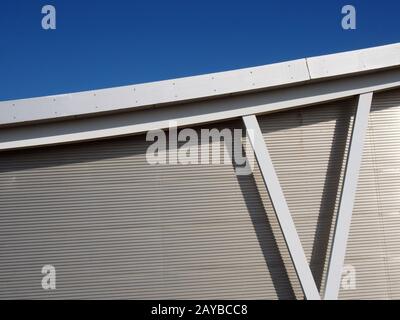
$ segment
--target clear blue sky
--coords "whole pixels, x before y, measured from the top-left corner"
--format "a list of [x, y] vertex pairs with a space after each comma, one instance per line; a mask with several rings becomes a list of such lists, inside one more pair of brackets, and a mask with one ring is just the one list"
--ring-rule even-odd
[[[158, 1], [116, 0], [111, 1], [91, 0], [0, 0], [0, 100], [15, 99], [124, 85], [241, 68], [305, 57], [392, 43], [400, 41], [400, 0], [368, 0], [347, 1], [325, 0], [281, 0], [277, 1], [259, 0], [162, 0]], [[41, 7], [46, 4], [55, 5], [57, 12], [57, 30], [46, 30], [41, 29]], [[341, 7], [346, 4], [355, 5], [357, 12], [357, 30], [343, 30], [341, 26]]]

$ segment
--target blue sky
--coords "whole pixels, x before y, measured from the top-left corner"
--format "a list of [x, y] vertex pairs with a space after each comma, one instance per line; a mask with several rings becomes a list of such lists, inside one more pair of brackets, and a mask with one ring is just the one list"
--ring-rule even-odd
[[[360, 1], [312, 0], [282, 0], [278, 1], [258, 0], [185, 0], [139, 1], [117, 0], [110, 1], [94, 0], [48, 0], [44, 1], [28, 0], [1, 0], [0, 13], [0, 100], [5, 100], [71, 92], [160, 80], [260, 65], [304, 57], [400, 42], [400, 0]], [[341, 7], [347, 4], [355, 5], [357, 15], [357, 30], [343, 30], [341, 26]], [[43, 30], [41, 26], [41, 7], [46, 4], [52, 4], [56, 7], [57, 30]]]

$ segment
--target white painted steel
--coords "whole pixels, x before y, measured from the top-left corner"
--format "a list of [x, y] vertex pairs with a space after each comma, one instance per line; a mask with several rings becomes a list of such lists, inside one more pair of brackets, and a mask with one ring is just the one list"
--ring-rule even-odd
[[324, 299], [332, 300], [337, 299], [339, 292], [342, 273], [345, 256], [348, 237], [350, 229], [352, 214], [357, 187], [358, 178], [361, 164], [364, 142], [365, 137], [368, 125], [368, 119], [372, 100], [373, 92], [360, 95], [353, 127], [350, 145], [342, 191], [338, 213], [334, 234], [332, 249], [329, 265]]
[[254, 114], [263, 114], [335, 100], [357, 95], [372, 91], [378, 91], [400, 86], [400, 70], [391, 70], [379, 74], [358, 76], [354, 78], [340, 79], [296, 87], [229, 97], [209, 101], [195, 102], [188, 104], [179, 104], [161, 108], [139, 110], [128, 113], [109, 114], [96, 117], [77, 119], [59, 122], [40, 123], [22, 126], [0, 128], [0, 150], [4, 150], [90, 140], [141, 133], [151, 130], [168, 128], [170, 121], [174, 121], [178, 127], [218, 121]]
[[257, 161], [270, 197], [289, 251], [293, 263], [304, 293], [306, 298], [310, 300], [320, 300], [320, 296], [313, 277], [293, 221], [276, 173], [256, 117], [253, 115], [243, 117], [243, 121], [246, 127], [249, 139], [255, 153]]
[[305, 59], [291, 61], [256, 67], [183, 78], [111, 88], [74, 93], [34, 98], [0, 102], [0, 125], [63, 118], [67, 117], [96, 115], [102, 112], [113, 112], [152, 107], [158, 105], [187, 102], [198, 99], [213, 98], [234, 93], [240, 93], [267, 88], [275, 88], [280, 86], [303, 82], [309, 80]]
[[342, 76], [348, 74], [352, 74], [386, 68], [394, 67], [400, 65], [400, 44], [394, 44], [358, 50], [308, 58], [306, 58], [309, 70], [310, 79], [322, 79], [327, 77]]
[[236, 70], [148, 83], [82, 92], [0, 102], [0, 125], [15, 124], [36, 121], [47, 121], [69, 117], [88, 116], [94, 116], [106, 112], [118, 112], [164, 105], [188, 102], [201, 99], [209, 99], [232, 94], [240, 94], [257, 90], [273, 89], [278, 87], [295, 85], [316, 80], [323, 80], [327, 77], [355, 75], [364, 72], [375, 71], [400, 65], [400, 43], [389, 45], [316, 57]]

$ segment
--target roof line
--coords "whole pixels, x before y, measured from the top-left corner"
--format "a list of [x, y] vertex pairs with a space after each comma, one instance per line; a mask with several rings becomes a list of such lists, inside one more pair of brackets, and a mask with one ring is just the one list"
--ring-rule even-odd
[[107, 112], [121, 112], [136, 109], [140, 109], [171, 104], [183, 103], [196, 100], [213, 99], [223, 96], [272, 89], [281, 87], [298, 85], [312, 81], [321, 81], [333, 78], [355, 75], [362, 73], [379, 71], [389, 68], [400, 67], [400, 43], [352, 51], [295, 60], [267, 65], [189, 77], [118, 87], [81, 92], [7, 101], [0, 102], [0, 126], [18, 124], [29, 122], [57, 120], [73, 117], [93, 116]]

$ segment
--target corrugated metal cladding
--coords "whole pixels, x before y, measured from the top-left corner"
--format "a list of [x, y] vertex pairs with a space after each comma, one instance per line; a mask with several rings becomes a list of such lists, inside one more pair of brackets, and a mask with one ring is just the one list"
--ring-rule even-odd
[[[303, 296], [257, 166], [252, 175], [237, 176], [232, 164], [148, 165], [145, 153], [151, 142], [146, 142], [144, 135], [70, 145], [5, 152], [0, 155], [0, 298], [102, 298], [165, 299], [176, 298], [289, 299]], [[279, 178], [318, 286], [323, 287], [352, 123], [356, 103], [354, 99], [299, 109], [258, 117]], [[343, 282], [339, 298], [400, 298], [400, 90], [377, 94], [374, 98], [345, 264], [353, 277]], [[41, 289], [42, 265], [52, 264], [56, 269], [56, 290], [48, 291]], [[240, 120], [218, 124], [219, 128], [242, 128]]]

